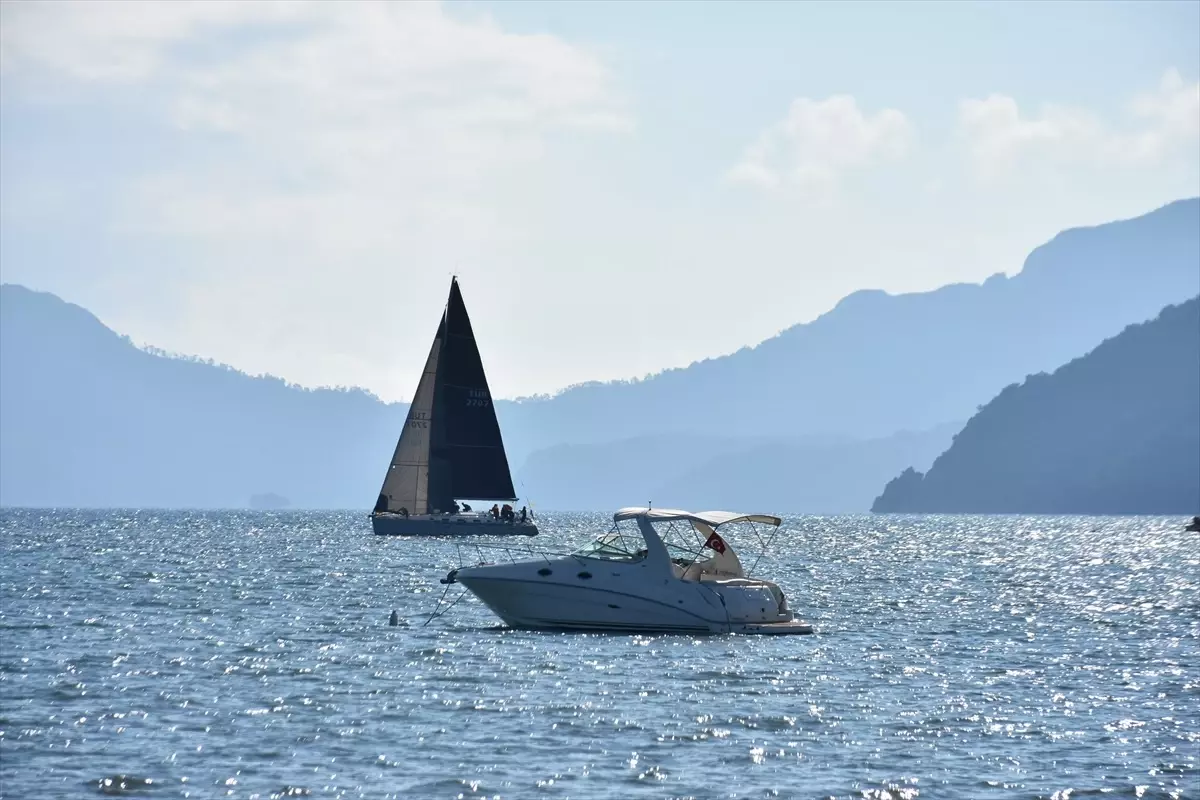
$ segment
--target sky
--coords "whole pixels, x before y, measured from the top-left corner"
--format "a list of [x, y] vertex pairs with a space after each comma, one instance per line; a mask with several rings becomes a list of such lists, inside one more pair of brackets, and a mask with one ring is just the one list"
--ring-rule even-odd
[[1136, 216], [1200, 191], [1200, 2], [794, 3], [445, 2], [6, 2], [0, 4], [0, 279], [47, 291], [85, 307], [134, 341], [313, 386], [361, 385], [389, 401], [410, 398], [454, 275], [458, 275], [496, 397], [548, 394], [578, 382], [636, 377], [740, 349], [819, 316], [856, 289], [913, 292], [1020, 270], [1027, 253], [1065, 228]]

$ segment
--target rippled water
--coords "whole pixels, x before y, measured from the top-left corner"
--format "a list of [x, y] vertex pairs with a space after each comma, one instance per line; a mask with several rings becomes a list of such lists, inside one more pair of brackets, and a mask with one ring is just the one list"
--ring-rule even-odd
[[[80, 797], [106, 790], [150, 797], [268, 797], [307, 790], [314, 797], [988, 797], [1200, 796], [1200, 535], [1183, 533], [1179, 519], [1007, 517], [809, 517], [788, 519], [777, 549], [757, 570], [783, 585], [792, 606], [817, 627], [812, 637], [550, 635], [507, 631], [470, 595], [422, 628], [444, 588], [436, 581], [459, 562], [454, 543], [374, 538], [364, 514], [143, 512], [6, 512], [0, 511], [3, 548], [0, 659], [0, 793], [5, 797]], [[546, 517], [537, 546], [564, 548], [607, 526], [604, 515]], [[386, 625], [391, 609], [399, 609], [401, 626]]]

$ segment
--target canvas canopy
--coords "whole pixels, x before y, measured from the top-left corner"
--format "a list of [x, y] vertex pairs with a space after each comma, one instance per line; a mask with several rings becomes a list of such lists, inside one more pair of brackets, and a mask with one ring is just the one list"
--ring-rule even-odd
[[685, 521], [700, 523], [713, 529], [726, 524], [737, 522], [751, 522], [779, 526], [782, 522], [781, 517], [758, 514], [745, 514], [721, 511], [690, 512], [676, 509], [655, 509], [643, 507], [630, 507], [621, 509], [614, 514], [614, 523], [645, 516], [652, 521]]

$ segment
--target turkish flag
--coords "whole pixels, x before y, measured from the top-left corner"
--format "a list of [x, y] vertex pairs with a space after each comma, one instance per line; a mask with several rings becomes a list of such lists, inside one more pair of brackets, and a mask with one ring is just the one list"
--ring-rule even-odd
[[716, 532], [713, 532], [705, 542], [704, 546], [713, 550], [722, 555], [726, 550], [726, 544]]

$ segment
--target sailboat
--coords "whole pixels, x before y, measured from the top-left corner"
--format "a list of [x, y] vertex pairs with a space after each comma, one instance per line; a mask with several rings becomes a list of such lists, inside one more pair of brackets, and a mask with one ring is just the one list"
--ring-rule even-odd
[[[524, 509], [517, 515], [508, 504], [516, 502], [509, 465], [482, 362], [457, 279], [452, 279], [449, 297], [371, 517], [375, 535], [440, 536], [477, 535], [537, 535], [537, 527]], [[489, 509], [473, 513], [464, 501], [505, 502], [507, 514], [494, 514]]]

